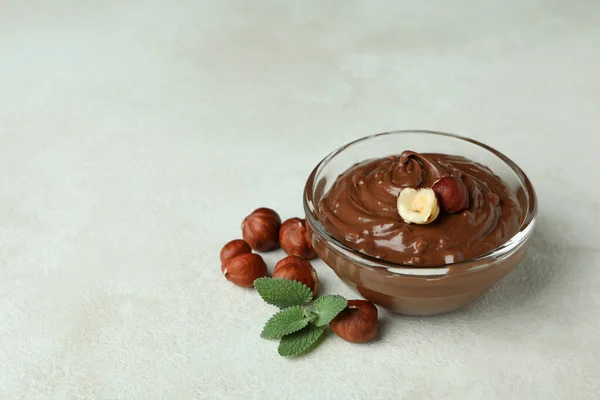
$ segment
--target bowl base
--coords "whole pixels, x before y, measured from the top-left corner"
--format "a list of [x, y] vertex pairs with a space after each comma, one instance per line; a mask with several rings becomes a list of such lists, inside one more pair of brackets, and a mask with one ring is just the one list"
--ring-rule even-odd
[[345, 284], [367, 300], [398, 314], [413, 316], [432, 316], [451, 312], [461, 308], [472, 303], [484, 293], [488, 288], [476, 291], [448, 297], [434, 298], [425, 298], [395, 297], [375, 292], [364, 287], [358, 286], [342, 278]]

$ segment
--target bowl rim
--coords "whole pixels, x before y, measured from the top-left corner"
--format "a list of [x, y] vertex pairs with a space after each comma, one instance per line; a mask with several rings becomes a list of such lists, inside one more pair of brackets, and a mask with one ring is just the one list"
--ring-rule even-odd
[[[473, 272], [484, 267], [469, 268], [475, 263], [505, 256], [520, 247], [531, 234], [535, 225], [538, 209], [537, 197], [532, 183], [520, 167], [504, 154], [492, 147], [471, 138], [451, 133], [430, 130], [412, 129], [407, 129], [378, 133], [360, 138], [343, 145], [331, 152], [318, 163], [309, 176], [305, 185], [303, 196], [303, 204], [306, 217], [313, 231], [325, 238], [346, 256], [355, 258], [363, 264], [391, 269], [397, 272], [405, 272], [411, 275], [421, 275], [426, 276], [445, 275], [451, 270], [464, 270], [464, 272]], [[516, 233], [504, 243], [492, 250], [475, 258], [454, 263], [429, 266], [419, 266], [397, 263], [374, 257], [356, 250], [341, 242], [327, 230], [318, 217], [312, 198], [315, 185], [315, 179], [323, 168], [334, 158], [346, 149], [359, 143], [383, 136], [401, 134], [421, 134], [448, 137], [468, 142], [487, 150], [507, 164], [520, 180], [527, 197], [526, 214]]]

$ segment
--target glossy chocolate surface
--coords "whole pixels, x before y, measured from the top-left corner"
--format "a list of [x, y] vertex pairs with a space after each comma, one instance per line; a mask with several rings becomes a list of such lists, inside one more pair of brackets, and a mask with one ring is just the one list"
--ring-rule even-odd
[[[458, 262], [475, 258], [491, 251], [510, 239], [518, 230], [523, 219], [524, 213], [515, 195], [500, 178], [488, 168], [461, 156], [406, 151], [399, 155], [367, 161], [355, 165], [338, 177], [329, 191], [321, 200], [319, 211], [321, 221], [330, 232], [348, 246], [371, 256], [393, 262], [418, 266], [434, 266]], [[470, 199], [468, 209], [454, 215], [443, 211], [435, 221], [426, 225], [406, 224], [397, 212], [397, 196], [404, 187], [420, 188], [432, 186], [436, 181], [445, 176], [453, 176], [463, 181], [467, 187]]]

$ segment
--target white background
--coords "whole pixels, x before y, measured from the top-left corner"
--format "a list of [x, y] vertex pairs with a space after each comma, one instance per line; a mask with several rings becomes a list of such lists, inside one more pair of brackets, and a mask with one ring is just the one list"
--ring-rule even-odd
[[[600, 116], [600, 2], [551, 0], [278, 2], [258, 1], [36, 1], [0, 0], [0, 398], [63, 399], [305, 398], [486, 399], [594, 399], [600, 397], [600, 276], [598, 160]], [[285, 217], [302, 216], [301, 193], [308, 173], [324, 155], [350, 140], [373, 133], [404, 128], [443, 130], [471, 136], [506, 153], [530, 175], [541, 201], [538, 226], [527, 261], [474, 305], [449, 315], [427, 318], [409, 318], [380, 312], [380, 339], [367, 345], [350, 345], [331, 334], [314, 353], [292, 360], [278, 357], [275, 343], [258, 338], [263, 324], [274, 310], [259, 300], [257, 293], [231, 285], [221, 276], [218, 254], [224, 242], [240, 236], [239, 222], [254, 208], [268, 205]], [[322, 292], [354, 296], [321, 261], [314, 263], [321, 277]], [[279, 252], [265, 255], [270, 268], [283, 254]]]

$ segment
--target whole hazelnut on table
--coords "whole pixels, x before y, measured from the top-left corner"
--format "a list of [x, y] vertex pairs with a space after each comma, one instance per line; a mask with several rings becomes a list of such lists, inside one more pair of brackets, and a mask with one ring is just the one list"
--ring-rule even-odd
[[244, 219], [241, 226], [242, 230], [243, 239], [250, 245], [252, 249], [259, 251], [266, 251], [270, 250], [277, 244], [279, 236], [279, 231], [281, 224], [281, 220], [278, 214], [270, 208], [259, 208], [254, 211]]
[[300, 257], [291, 255], [281, 260], [276, 265], [274, 271], [273, 278], [281, 278], [288, 279], [300, 282], [310, 288], [314, 297], [318, 290], [318, 276], [312, 265], [306, 260]]
[[346, 341], [354, 343], [363, 343], [371, 340], [377, 335], [377, 320], [378, 312], [376, 307], [370, 302], [363, 300], [349, 300], [347, 307], [334, 318], [330, 323], [330, 327], [335, 334]]
[[316, 256], [310, 240], [309, 234], [305, 225], [305, 220], [298, 218], [291, 218], [282, 223], [279, 235], [279, 239], [282, 249], [289, 255], [293, 255], [305, 258], [310, 259]]
[[242, 287], [253, 287], [253, 283], [256, 279], [267, 276], [267, 267], [261, 256], [257, 254], [247, 253], [228, 259], [221, 267], [223, 273], [226, 279], [235, 284]]
[[447, 176], [436, 181], [432, 187], [433, 190], [437, 196], [443, 210], [450, 213], [458, 213], [468, 208], [469, 206], [469, 193], [467, 187], [461, 179], [451, 176]]
[[221, 264], [223, 264], [228, 260], [242, 254], [252, 253], [252, 250], [249, 244], [243, 240], [239, 239], [235, 239], [227, 243], [221, 250], [220, 255]]

